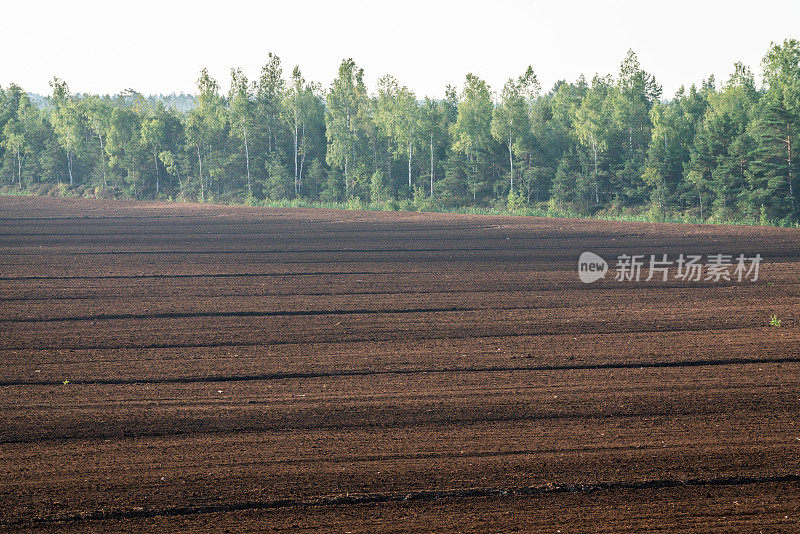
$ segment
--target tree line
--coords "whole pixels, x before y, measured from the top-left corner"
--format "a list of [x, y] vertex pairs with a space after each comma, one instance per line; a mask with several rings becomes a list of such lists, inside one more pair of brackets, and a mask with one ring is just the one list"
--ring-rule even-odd
[[421, 98], [391, 75], [381, 76], [372, 95], [366, 88], [363, 70], [351, 59], [343, 60], [329, 88], [306, 80], [298, 66], [286, 77], [279, 57], [269, 54], [257, 80], [249, 80], [241, 69], [232, 69], [227, 93], [205, 69], [199, 76], [193, 106], [182, 111], [164, 99], [147, 98], [132, 89], [114, 96], [74, 95], [64, 80], [52, 79], [52, 95], [37, 103], [16, 84], [0, 90], [0, 181], [4, 188], [47, 193], [55, 188], [75, 194], [258, 204], [293, 199], [319, 203], [354, 202], [388, 208], [490, 206], [516, 211], [538, 206], [556, 214], [647, 213], [657, 218], [676, 213], [690, 213], [703, 220], [797, 221], [800, 118], [800, 42], [789, 39], [771, 46], [761, 62], [763, 83], [759, 86], [751, 69], [737, 62], [729, 79], [718, 88], [713, 77], [664, 99], [656, 79], [642, 68], [634, 51], [629, 51], [616, 74], [558, 82], [544, 93], [531, 66], [496, 92], [480, 77], [468, 73], [460, 90], [448, 85], [442, 99]]

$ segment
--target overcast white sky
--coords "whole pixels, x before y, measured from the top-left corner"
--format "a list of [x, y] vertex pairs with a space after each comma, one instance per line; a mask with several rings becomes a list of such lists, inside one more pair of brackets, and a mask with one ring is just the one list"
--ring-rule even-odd
[[739, 59], [760, 73], [760, 61], [771, 41], [800, 37], [800, 0], [719, 1], [677, 0], [654, 2], [627, 0], [546, 1], [500, 0], [469, 1], [399, 0], [393, 2], [284, 0], [279, 2], [138, 0], [132, 1], [30, 0], [3, 3], [0, 7], [0, 86], [15, 82], [32, 92], [50, 93], [48, 82], [55, 74], [67, 81], [74, 92], [114, 93], [129, 87], [145, 93], [193, 92], [200, 68], [207, 67], [227, 92], [231, 66], [241, 66], [249, 77], [256, 78], [269, 50], [281, 56], [287, 74], [299, 63], [306, 78], [329, 85], [342, 58], [351, 57], [364, 69], [371, 90], [380, 76], [389, 72], [422, 96], [441, 97], [447, 83], [460, 85], [466, 72], [474, 72], [498, 91], [509, 76], [517, 76], [531, 63], [546, 90], [558, 79], [574, 80], [580, 74], [615, 73], [628, 48], [636, 50], [644, 67], [663, 84], [665, 96], [671, 96], [681, 84], [697, 83], [713, 72], [719, 81], [727, 78], [733, 62]]

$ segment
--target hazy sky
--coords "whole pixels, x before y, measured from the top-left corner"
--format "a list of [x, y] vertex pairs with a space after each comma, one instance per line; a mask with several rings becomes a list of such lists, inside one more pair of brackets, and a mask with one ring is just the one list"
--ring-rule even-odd
[[250, 78], [257, 78], [269, 50], [282, 57], [286, 74], [298, 63], [306, 78], [329, 85], [342, 58], [351, 57], [364, 69], [371, 90], [380, 76], [389, 72], [422, 96], [442, 96], [447, 83], [460, 85], [466, 72], [474, 72], [498, 91], [509, 76], [517, 76], [531, 63], [545, 90], [559, 79], [574, 80], [580, 74], [615, 73], [628, 48], [636, 50], [645, 69], [655, 75], [669, 97], [682, 84], [698, 82], [713, 72], [719, 80], [727, 79], [733, 62], [740, 59], [758, 73], [760, 61], [771, 41], [800, 37], [800, 0], [721, 1], [679, 0], [652, 2], [627, 0], [561, 1], [486, 0], [480, 1], [315, 1], [285, 0], [277, 2], [136, 0], [132, 1], [4, 1], [0, 37], [0, 86], [15, 82], [32, 92], [49, 93], [48, 81], [55, 75], [66, 80], [74, 92], [114, 93], [129, 87], [145, 93], [193, 92], [200, 68], [207, 67], [227, 92], [231, 66], [241, 66]]

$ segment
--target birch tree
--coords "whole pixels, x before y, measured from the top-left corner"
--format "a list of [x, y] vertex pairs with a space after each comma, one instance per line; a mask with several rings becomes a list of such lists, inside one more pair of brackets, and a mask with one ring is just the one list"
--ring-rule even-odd
[[345, 183], [345, 192], [348, 197], [354, 195], [354, 184], [353, 175], [357, 160], [361, 132], [365, 118], [368, 114], [368, 102], [366, 88], [363, 79], [363, 69], [358, 68], [352, 58], [341, 62], [337, 77], [333, 82], [328, 94], [326, 120], [326, 136], [328, 141], [327, 160], [328, 164], [339, 168], [343, 171]]
[[128, 181], [133, 186], [134, 198], [138, 193], [137, 171], [142, 173], [138, 165], [141, 145], [141, 119], [134, 109], [125, 105], [119, 105], [112, 110], [108, 132], [106, 150], [109, 156], [110, 166], [114, 169], [122, 169], [126, 171]]
[[302, 184], [303, 172], [307, 150], [306, 131], [310, 110], [314, 96], [312, 87], [307, 84], [298, 66], [295, 66], [292, 73], [291, 83], [285, 94], [283, 108], [285, 121], [290, 127], [292, 131], [293, 147], [294, 179], [294, 195], [299, 197]]
[[149, 108], [142, 120], [141, 133], [141, 143], [151, 153], [154, 164], [157, 194], [161, 191], [160, 180], [160, 162], [168, 176], [172, 176], [176, 172], [177, 159], [176, 154], [180, 150], [175, 140], [183, 135], [182, 127], [178, 118], [172, 113], [167, 110], [160, 101]]
[[398, 91], [397, 106], [397, 136], [398, 146], [403, 146], [406, 150], [408, 165], [408, 187], [409, 195], [413, 195], [412, 172], [412, 165], [414, 144], [420, 128], [420, 115], [417, 101], [414, 93], [404, 86]]
[[591, 150], [593, 165], [593, 179], [595, 204], [600, 204], [599, 165], [599, 157], [608, 146], [608, 136], [610, 129], [610, 114], [607, 99], [609, 88], [609, 79], [595, 76], [591, 88], [575, 111], [574, 124], [577, 136], [581, 144]]
[[485, 178], [480, 176], [484, 162], [488, 159], [492, 141], [491, 130], [493, 103], [490, 89], [487, 83], [471, 73], [466, 75], [466, 82], [458, 104], [458, 114], [453, 129], [454, 141], [453, 146], [454, 150], [460, 152], [466, 156], [472, 172], [470, 188], [473, 196], [473, 200], [477, 200], [477, 193]]
[[0, 140], [0, 145], [6, 151], [14, 155], [17, 163], [17, 168], [18, 188], [22, 190], [22, 170], [23, 162], [28, 153], [28, 145], [24, 128], [21, 122], [15, 118], [11, 118], [5, 125], [2, 130], [2, 137]]
[[104, 188], [107, 184], [107, 169], [108, 167], [106, 149], [106, 139], [112, 108], [111, 104], [108, 100], [93, 95], [82, 99], [82, 105], [83, 113], [86, 118], [88, 127], [93, 135], [97, 140], [99, 159], [98, 165], [101, 167], [103, 183]]
[[794, 39], [787, 39], [781, 44], [773, 43], [764, 58], [762, 64], [767, 91], [763, 98], [756, 128], [759, 140], [759, 156], [763, 163], [763, 172], [772, 182], [772, 189], [776, 192], [783, 192], [788, 197], [790, 210], [793, 214], [798, 211], [796, 178], [798, 174], [800, 165], [798, 136], [800, 138], [800, 42]]
[[50, 83], [53, 93], [51, 100], [52, 106], [51, 121], [59, 142], [66, 154], [69, 179], [70, 186], [74, 184], [73, 165], [76, 152], [81, 139], [81, 116], [71, 95], [67, 83], [54, 77]]
[[378, 80], [378, 93], [375, 100], [375, 106], [374, 121], [380, 134], [386, 139], [386, 144], [387, 180], [390, 185], [392, 182], [392, 165], [393, 161], [396, 156], [396, 149], [392, 148], [397, 146], [397, 104], [399, 89], [399, 85], [396, 79], [390, 75], [385, 75]]
[[539, 83], [530, 65], [524, 74], [516, 79], [509, 78], [501, 92], [499, 105], [494, 108], [492, 116], [491, 131], [494, 138], [501, 142], [506, 146], [509, 162], [510, 186], [509, 195], [514, 193], [514, 157], [520, 152], [524, 152], [531, 132], [530, 115], [530, 107], [534, 98], [538, 95]]
[[262, 69], [255, 96], [257, 121], [263, 129], [263, 137], [265, 137], [266, 158], [267, 160], [278, 151], [279, 132], [281, 125], [281, 105], [285, 88], [281, 60], [278, 56], [270, 52]]
[[439, 101], [426, 97], [420, 108], [420, 126], [421, 140], [427, 146], [429, 153], [429, 192], [432, 199], [434, 195], [434, 188], [440, 156], [449, 148], [450, 139], [448, 130], [449, 124], [447, 108], [448, 104], [446, 101]]
[[248, 196], [252, 196], [251, 173], [250, 168], [249, 133], [254, 119], [253, 114], [254, 104], [253, 100], [254, 90], [240, 69], [231, 69], [231, 86], [228, 97], [229, 101], [230, 121], [233, 135], [241, 141], [244, 150], [246, 174], [246, 183]]
[[224, 111], [219, 93], [219, 87], [217, 81], [210, 76], [207, 70], [203, 69], [198, 80], [198, 90], [197, 105], [189, 114], [187, 121], [187, 130], [188, 138], [196, 153], [198, 165], [198, 176], [200, 188], [201, 200], [205, 201], [206, 184], [203, 171], [205, 160], [206, 174], [209, 178], [209, 185], [214, 178], [221, 179], [221, 167], [218, 154], [226, 123]]

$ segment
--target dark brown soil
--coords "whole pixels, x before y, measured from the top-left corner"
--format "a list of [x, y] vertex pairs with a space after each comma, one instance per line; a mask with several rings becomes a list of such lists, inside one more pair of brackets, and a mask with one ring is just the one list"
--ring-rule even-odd
[[[328, 532], [423, 531], [793, 531], [800, 516], [800, 230], [408, 213], [352, 212], [15, 197], [0, 199], [0, 529], [304, 531]], [[765, 257], [758, 282], [616, 282], [612, 277], [587, 286], [577, 279], [577, 258], [586, 249], [613, 260], [620, 254], [760, 254]], [[773, 313], [781, 318], [781, 327], [768, 326]]]

